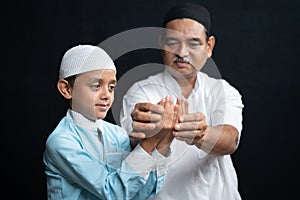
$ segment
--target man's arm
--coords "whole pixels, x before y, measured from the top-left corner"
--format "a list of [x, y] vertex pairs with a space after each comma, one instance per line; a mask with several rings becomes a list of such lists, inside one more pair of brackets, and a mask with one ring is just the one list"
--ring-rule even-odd
[[175, 124], [175, 130], [173, 133], [176, 139], [184, 141], [189, 144], [194, 145], [208, 153], [210, 152], [217, 155], [224, 155], [233, 153], [236, 149], [239, 134], [236, 128], [231, 125], [226, 124], [217, 126], [207, 126], [205, 116], [201, 113], [194, 113], [192, 114], [182, 115], [179, 120], [179, 123]]
[[[206, 117], [201, 113], [190, 113], [186, 110], [181, 116], [178, 116], [178, 122], [174, 126], [173, 136], [177, 139], [187, 142], [188, 144], [195, 145], [203, 150], [208, 153], [210, 152], [219, 155], [224, 155], [233, 153], [236, 149], [239, 133], [237, 129], [231, 125], [226, 124], [217, 126], [207, 126], [206, 121]], [[161, 106], [149, 103], [143, 103], [141, 104], [137, 104], [132, 114], [133, 123], [132, 124], [135, 131], [131, 133], [131, 137], [140, 138], [149, 137], [155, 133], [158, 126], [158, 123], [162, 118]], [[153, 142], [149, 142], [156, 146], [158, 143], [153, 144]], [[163, 145], [166, 146], [166, 143]]]

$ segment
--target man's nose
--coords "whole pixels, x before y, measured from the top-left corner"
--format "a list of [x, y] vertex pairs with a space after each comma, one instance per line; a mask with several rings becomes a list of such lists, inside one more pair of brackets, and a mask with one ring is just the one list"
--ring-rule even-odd
[[189, 51], [186, 45], [184, 43], [180, 45], [179, 46], [176, 53], [177, 53], [177, 55], [183, 58], [184, 57], [188, 56]]

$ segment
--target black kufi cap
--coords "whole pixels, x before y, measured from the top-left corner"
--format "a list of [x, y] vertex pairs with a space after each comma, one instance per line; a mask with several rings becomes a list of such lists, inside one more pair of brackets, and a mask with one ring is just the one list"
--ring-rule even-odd
[[198, 4], [189, 3], [186, 3], [172, 7], [166, 14], [163, 23], [163, 27], [165, 27], [167, 23], [171, 21], [176, 19], [189, 18], [197, 21], [203, 25], [206, 29], [209, 34], [210, 28], [210, 14], [208, 10], [204, 7]]

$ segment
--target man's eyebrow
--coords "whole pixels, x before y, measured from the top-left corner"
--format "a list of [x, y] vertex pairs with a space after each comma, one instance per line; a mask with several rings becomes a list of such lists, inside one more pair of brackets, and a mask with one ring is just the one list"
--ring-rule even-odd
[[[196, 37], [194, 38], [188, 38], [187, 41], [194, 41], [202, 43], [202, 42], [201, 38]], [[178, 41], [179, 39], [175, 37], [171, 37], [173, 36], [169, 37], [165, 37], [165, 41], [173, 40]]]
[[166, 35], [165, 40], [176, 40], [177, 41], [179, 39], [175, 37], [171, 37], [167, 36]]
[[201, 42], [203, 41], [199, 38], [190, 38], [189, 40], [192, 41]]

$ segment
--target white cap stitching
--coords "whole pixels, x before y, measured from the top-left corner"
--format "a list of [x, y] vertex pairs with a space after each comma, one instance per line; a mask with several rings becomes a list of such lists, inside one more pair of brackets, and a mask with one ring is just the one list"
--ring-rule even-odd
[[73, 47], [66, 52], [63, 57], [62, 60], [60, 67], [59, 74], [59, 79], [63, 79], [67, 77], [94, 70], [99, 70], [108, 69], [116, 71], [116, 68], [114, 64], [112, 59], [110, 57], [104, 50], [97, 46], [87, 45], [79, 45], [74, 47]]

